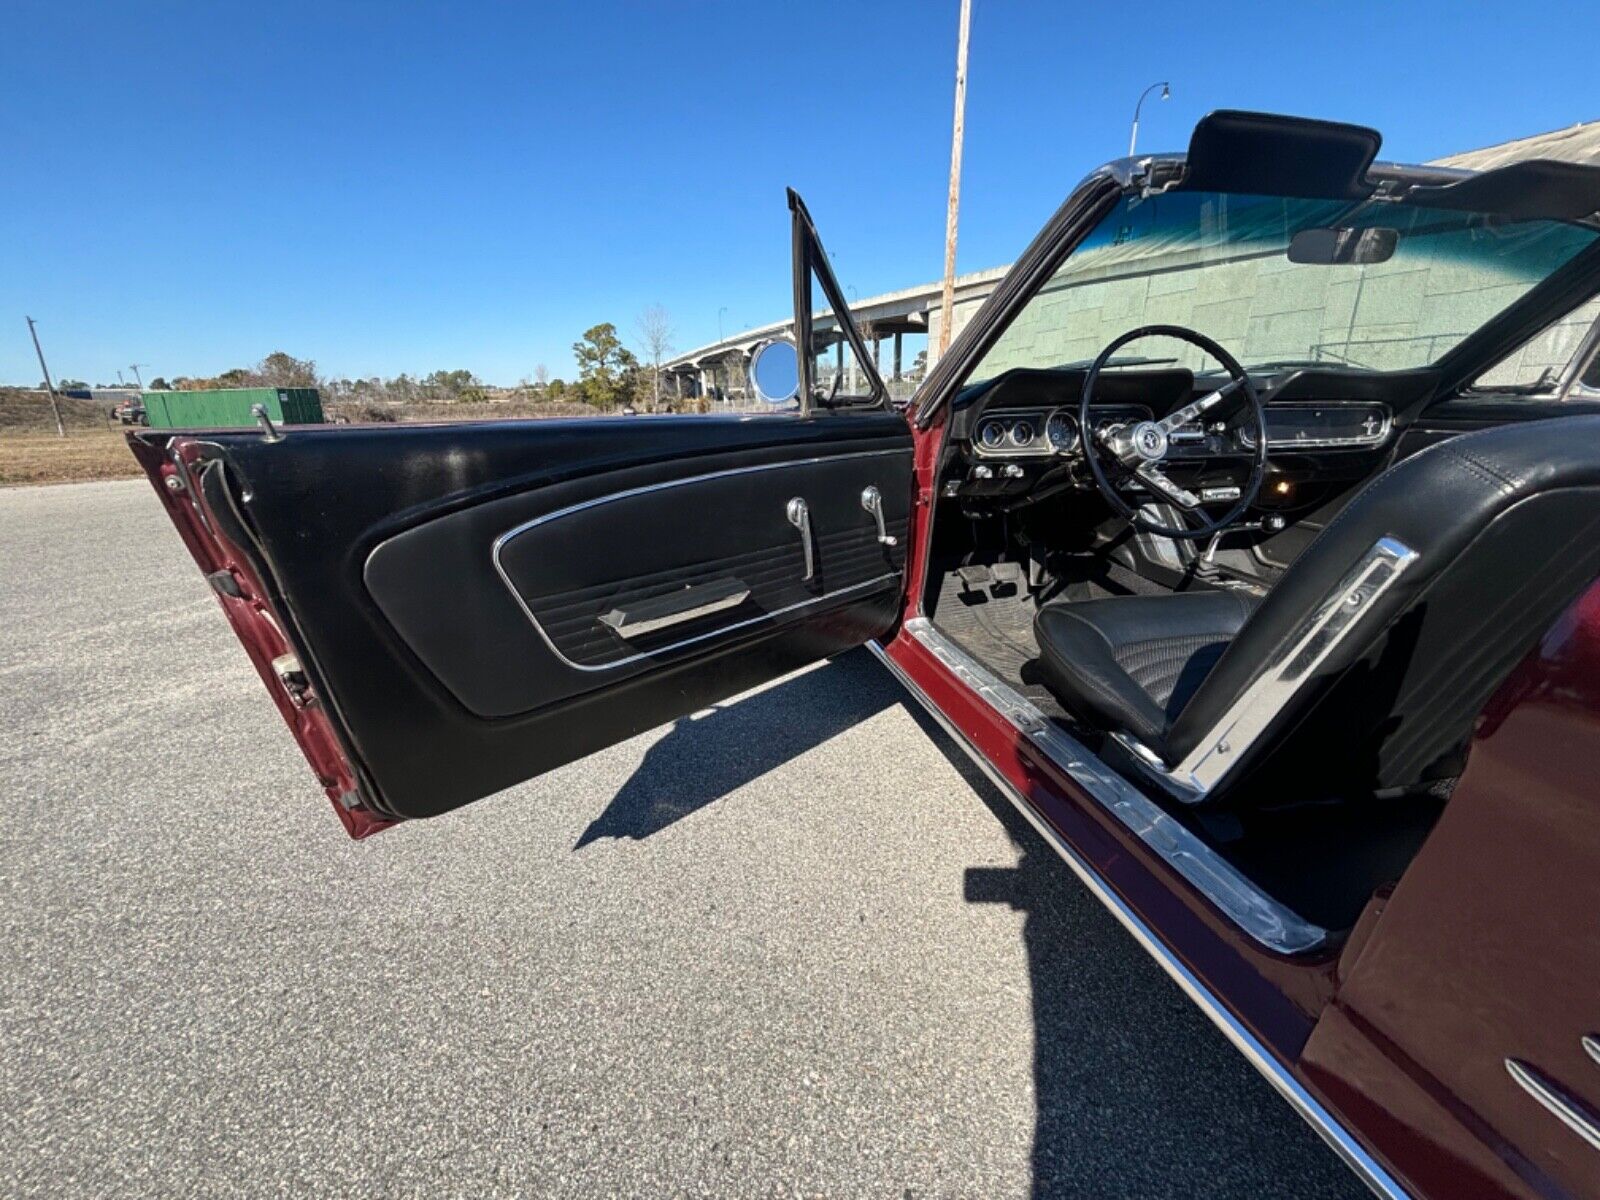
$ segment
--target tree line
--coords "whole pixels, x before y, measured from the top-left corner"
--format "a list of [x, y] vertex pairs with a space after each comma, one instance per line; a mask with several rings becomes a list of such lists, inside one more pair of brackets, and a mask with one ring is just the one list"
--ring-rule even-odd
[[638, 352], [626, 346], [614, 322], [602, 322], [589, 327], [572, 346], [577, 377], [570, 381], [551, 374], [546, 364], [536, 364], [530, 374], [511, 387], [490, 386], [469, 369], [437, 370], [425, 375], [402, 373], [392, 377], [351, 378], [322, 375], [315, 361], [276, 351], [252, 366], [234, 368], [214, 376], [155, 377], [147, 384], [151, 390], [208, 390], [251, 387], [317, 387], [328, 400], [388, 404], [431, 403], [469, 403], [512, 398], [574, 401], [609, 411], [626, 406], [658, 411], [669, 403], [661, 383], [660, 363], [672, 353], [672, 326], [666, 310], [657, 305], [644, 310], [637, 319]]

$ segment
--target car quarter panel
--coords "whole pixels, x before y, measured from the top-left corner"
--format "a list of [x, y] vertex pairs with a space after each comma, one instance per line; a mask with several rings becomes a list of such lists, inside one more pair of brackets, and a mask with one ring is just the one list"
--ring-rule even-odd
[[1597, 583], [1567, 611], [1499, 691], [1481, 717], [1468, 766], [1436, 827], [1373, 923], [1372, 934], [1348, 953], [1336, 1001], [1308, 1042], [1302, 1061], [1310, 1079], [1351, 1114], [1379, 1147], [1405, 1163], [1426, 1195], [1574, 1196], [1600, 1193], [1600, 1152], [1519, 1084], [1508, 1061], [1552, 1084], [1600, 1130], [1600, 1059], [1583, 1041], [1600, 1033], [1600, 815], [1595, 803], [1595, 764], [1600, 761], [1600, 589]]

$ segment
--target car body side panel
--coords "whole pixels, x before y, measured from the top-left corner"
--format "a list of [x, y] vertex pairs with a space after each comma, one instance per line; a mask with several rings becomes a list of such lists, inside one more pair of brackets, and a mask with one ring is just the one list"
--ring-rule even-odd
[[1466, 771], [1426, 844], [1403, 876], [1342, 982], [1334, 1011], [1315, 1032], [1306, 1049], [1307, 1075], [1350, 1107], [1370, 1113], [1370, 1136], [1415, 1145], [1431, 1192], [1476, 1177], [1484, 1194], [1531, 1196], [1600, 1193], [1600, 1153], [1515, 1082], [1506, 1060], [1521, 1062], [1554, 1083], [1590, 1114], [1600, 1114], [1600, 1065], [1581, 1041], [1600, 1032], [1600, 809], [1595, 783], [1600, 756], [1600, 588], [1597, 583], [1562, 617], [1498, 693], [1482, 716]]

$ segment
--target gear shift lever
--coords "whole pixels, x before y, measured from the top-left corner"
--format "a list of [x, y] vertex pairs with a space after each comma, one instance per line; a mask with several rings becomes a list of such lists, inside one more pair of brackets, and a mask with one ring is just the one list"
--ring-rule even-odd
[[1281, 531], [1285, 527], [1286, 521], [1281, 515], [1271, 514], [1262, 518], [1233, 525], [1220, 529], [1212, 536], [1202, 557], [1202, 564], [1208, 568], [1213, 564], [1216, 551], [1222, 538], [1228, 534], [1249, 531], [1263, 531], [1274, 533]]

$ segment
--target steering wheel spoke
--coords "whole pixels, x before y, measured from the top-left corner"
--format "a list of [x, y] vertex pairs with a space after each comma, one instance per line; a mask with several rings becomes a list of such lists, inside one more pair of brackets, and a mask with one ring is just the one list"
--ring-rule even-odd
[[1192, 511], [1198, 508], [1201, 502], [1198, 496], [1179, 485], [1163, 472], [1157, 464], [1147, 462], [1138, 467], [1132, 474], [1153, 492], [1183, 510]]
[[[1195, 330], [1173, 325], [1150, 325], [1131, 330], [1109, 343], [1087, 371], [1079, 403], [1079, 428], [1087, 433], [1083, 440], [1084, 456], [1100, 492], [1113, 511], [1146, 532], [1177, 539], [1202, 539], [1236, 522], [1256, 500], [1265, 473], [1267, 441], [1261, 400], [1244, 369], [1224, 348]], [[1129, 343], [1148, 336], [1172, 337], [1193, 345], [1220, 363], [1229, 375], [1229, 381], [1160, 419], [1129, 422], [1104, 430], [1096, 428], [1092, 412], [1098, 379], [1116, 353]], [[1200, 497], [1171, 478], [1164, 470], [1174, 433], [1237, 394], [1241, 392], [1257, 435], [1251, 443], [1251, 473], [1236, 502], [1215, 519], [1203, 511]], [[1195, 513], [1198, 528], [1171, 528], [1160, 524], [1135, 507], [1123, 493], [1129, 479], [1136, 480], [1157, 499], [1184, 513]]]
[[1244, 384], [1245, 378], [1241, 376], [1173, 412], [1157, 423], [1165, 433], [1170, 434], [1222, 402], [1225, 398]]

